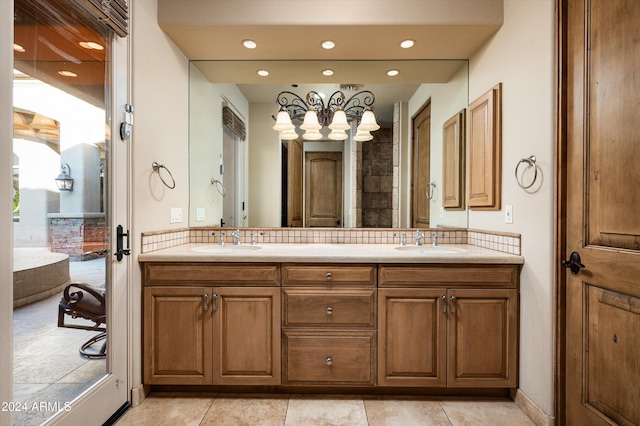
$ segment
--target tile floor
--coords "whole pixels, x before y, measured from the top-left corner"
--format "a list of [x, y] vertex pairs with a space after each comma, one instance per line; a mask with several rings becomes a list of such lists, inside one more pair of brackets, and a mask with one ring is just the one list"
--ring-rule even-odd
[[[79, 355], [78, 350], [81, 344], [98, 332], [57, 327], [58, 304], [62, 294], [58, 294], [49, 298], [15, 309], [13, 314], [14, 330], [14, 400], [23, 403], [30, 407], [35, 403], [47, 402], [62, 403], [70, 401], [83, 392], [105, 374], [106, 364], [104, 359], [89, 360]], [[104, 285], [104, 258], [90, 261], [69, 263], [72, 281], [81, 281], [96, 285]], [[51, 411], [30, 410], [25, 412], [14, 412], [14, 424], [22, 426], [39, 425], [55, 413]]]
[[138, 406], [128, 410], [115, 425], [119, 426], [140, 425], [200, 425], [257, 426], [261, 425], [300, 426], [332, 425], [365, 426], [414, 426], [442, 425], [455, 426], [471, 425], [512, 426], [531, 426], [535, 425], [513, 401], [505, 398], [442, 398], [407, 396], [331, 395], [256, 395], [241, 394], [185, 395], [166, 393], [153, 393]]

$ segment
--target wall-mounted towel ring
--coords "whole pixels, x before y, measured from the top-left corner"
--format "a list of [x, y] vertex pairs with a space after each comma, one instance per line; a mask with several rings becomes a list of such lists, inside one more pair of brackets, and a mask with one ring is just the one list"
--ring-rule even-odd
[[224, 197], [225, 197], [227, 193], [226, 189], [222, 183], [222, 182], [214, 178], [211, 178], [211, 184], [215, 185], [216, 188], [219, 193]]
[[431, 200], [432, 199], [434, 195], [434, 191], [436, 187], [436, 183], [432, 181], [428, 183], [426, 189], [425, 194], [427, 199]]
[[[521, 188], [526, 189], [530, 188], [535, 183], [537, 178], [537, 174], [536, 157], [532, 155], [526, 158], [521, 158], [517, 164], [515, 170], [515, 176], [517, 183]], [[520, 181], [520, 179], [518, 176], [518, 170], [519, 166], [524, 163], [527, 164], [534, 169], [534, 173], [533, 178], [528, 185], [524, 185], [524, 183]]]
[[[175, 187], [175, 180], [172, 175], [168, 168], [167, 168], [163, 165], [153, 161], [152, 165], [153, 171], [158, 173], [159, 176], [161, 180], [166, 187], [170, 189], [174, 189]], [[172, 183], [171, 185], [168, 184], [163, 177], [161, 171], [161, 169], [167, 170], [166, 171], [171, 179]]]

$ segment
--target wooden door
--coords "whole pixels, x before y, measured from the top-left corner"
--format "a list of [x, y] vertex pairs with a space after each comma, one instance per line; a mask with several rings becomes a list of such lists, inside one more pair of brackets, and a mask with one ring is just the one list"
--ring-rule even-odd
[[446, 331], [447, 321], [442, 298], [446, 293], [446, 289], [378, 289], [378, 337], [379, 341], [378, 352], [378, 386], [446, 387]]
[[299, 140], [288, 140], [287, 173], [287, 226], [292, 227], [303, 227], [303, 221], [302, 216], [303, 212], [303, 176], [302, 172], [303, 166], [303, 142]]
[[599, 425], [611, 424], [640, 425], [640, 204], [640, 129], [637, 124], [640, 113], [640, 3], [636, 0], [563, 0], [561, 10], [566, 50], [562, 56], [566, 68], [562, 70], [566, 81], [560, 112], [566, 104], [566, 116], [561, 115], [559, 128], [561, 140], [560, 161], [560, 235], [559, 256], [568, 262], [573, 251], [573, 264], [566, 262], [567, 268], [559, 273], [559, 315], [560, 403], [558, 410], [561, 423]]
[[144, 383], [149, 384], [212, 384], [212, 319], [210, 302], [212, 295], [211, 289], [203, 287], [144, 287]]
[[281, 381], [280, 334], [280, 287], [216, 287], [213, 303], [214, 317], [214, 383], [228, 385], [279, 385]]
[[430, 202], [428, 196], [434, 188], [429, 186], [430, 179], [430, 133], [431, 115], [430, 100], [413, 119], [413, 158], [412, 189], [412, 227], [429, 227]]
[[518, 327], [518, 291], [514, 289], [489, 289], [467, 290], [448, 290], [448, 316], [447, 387], [482, 387], [513, 388], [517, 387]]
[[307, 227], [340, 227], [342, 223], [342, 199], [343, 195], [342, 184], [342, 152], [307, 152], [305, 156], [305, 219]]

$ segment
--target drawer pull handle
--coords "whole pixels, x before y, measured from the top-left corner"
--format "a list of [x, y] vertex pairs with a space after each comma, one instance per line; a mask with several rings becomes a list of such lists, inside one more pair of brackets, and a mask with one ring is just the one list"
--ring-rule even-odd
[[455, 313], [455, 310], [456, 300], [455, 296], [451, 296], [450, 301], [451, 301], [450, 306], [450, 311], [451, 313]]
[[209, 295], [205, 293], [203, 296], [204, 306], [204, 310], [207, 311], [209, 310]]
[[218, 310], [217, 299], [218, 301], [218, 296], [219, 295], [215, 294], [213, 296], [213, 310], [216, 311]]
[[327, 280], [331, 280], [332, 278], [332, 274], [331, 272], [327, 272], [326, 274], [326, 278]]
[[441, 299], [442, 301], [442, 307], [441, 309], [443, 313], [447, 313], [447, 302], [446, 295], [442, 295]]
[[332, 307], [327, 307], [326, 311], [327, 315], [332, 315], [333, 311]]
[[333, 362], [332, 357], [327, 357], [326, 362], [327, 365], [330, 366], [334, 363]]

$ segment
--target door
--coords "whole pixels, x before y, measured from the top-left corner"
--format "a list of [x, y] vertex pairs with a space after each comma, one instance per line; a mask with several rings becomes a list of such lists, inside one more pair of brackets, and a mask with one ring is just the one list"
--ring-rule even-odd
[[448, 387], [480, 387], [515, 388], [517, 384], [518, 310], [518, 291], [514, 289], [487, 289], [469, 290], [457, 289], [448, 291], [447, 295], [449, 312], [447, 329], [448, 359], [448, 374], [447, 383]]
[[200, 287], [161, 287], [145, 287], [143, 292], [144, 314], [144, 384], [212, 384], [212, 313], [213, 293], [210, 288]]
[[215, 289], [213, 301], [214, 331], [214, 383], [228, 385], [279, 385], [281, 381], [280, 334], [280, 287], [220, 287]]
[[[14, 400], [26, 401], [32, 409], [14, 414], [15, 424], [80, 424], [89, 418], [101, 424], [127, 403], [130, 387], [128, 375], [129, 278], [131, 274], [130, 256], [115, 257], [117, 225], [121, 224], [126, 235], [123, 248], [127, 247], [130, 214], [129, 191], [130, 151], [129, 140], [120, 138], [119, 129], [129, 98], [129, 38], [117, 36], [95, 17], [74, 2], [34, 2], [15, 0], [13, 33], [15, 41], [13, 98], [14, 134], [13, 140], [14, 184], [13, 253], [27, 254], [26, 260], [41, 258], [44, 269], [21, 290], [32, 290], [14, 311], [14, 338], [17, 343], [14, 347]], [[92, 343], [96, 330], [69, 328], [69, 322], [91, 327], [95, 322], [86, 318], [63, 316], [64, 322], [57, 322], [62, 289], [69, 282], [87, 282], [104, 295], [106, 339], [85, 350], [82, 342]], [[54, 178], [67, 180], [68, 186], [57, 186]], [[25, 328], [22, 319], [35, 319]], [[80, 348], [93, 356], [80, 356]], [[107, 354], [99, 353], [103, 342]], [[41, 287], [44, 281], [53, 287]]]
[[378, 347], [378, 386], [446, 387], [446, 346], [447, 328], [446, 303], [441, 300], [446, 293], [446, 289], [380, 289], [378, 291], [379, 342]]
[[412, 227], [429, 228], [430, 200], [434, 189], [430, 184], [430, 135], [431, 113], [430, 100], [413, 119], [413, 158], [412, 189]]
[[307, 152], [305, 156], [305, 219], [307, 227], [342, 227], [342, 201], [343, 197], [342, 184], [342, 152]]
[[293, 227], [303, 227], [303, 222], [302, 218], [303, 210], [303, 176], [302, 172], [303, 166], [303, 142], [299, 140], [288, 140], [287, 171], [287, 222], [286, 226]]
[[[566, 166], [560, 161], [561, 182], [560, 229], [566, 231], [559, 251], [566, 269], [559, 274], [561, 310], [565, 315], [560, 315], [560, 405], [558, 411], [564, 423], [598, 425], [613, 424], [640, 425], [640, 285], [638, 279], [640, 275], [640, 153], [638, 119], [640, 115], [640, 58], [637, 41], [640, 37], [640, 3], [636, 0], [563, 0], [562, 7], [566, 44], [565, 63], [566, 90], [563, 94], [566, 101], [566, 118], [560, 115], [561, 147], [566, 145]], [[562, 218], [566, 218], [566, 228], [562, 228]]]

